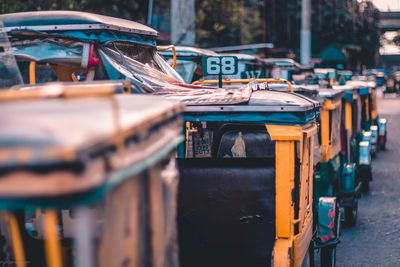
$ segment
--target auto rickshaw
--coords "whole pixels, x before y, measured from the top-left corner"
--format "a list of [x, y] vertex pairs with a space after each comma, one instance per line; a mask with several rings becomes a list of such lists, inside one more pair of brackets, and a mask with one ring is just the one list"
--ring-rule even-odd
[[176, 221], [178, 174], [175, 162], [176, 146], [184, 139], [181, 133], [183, 104], [150, 95], [122, 95], [115, 92], [130, 92], [129, 84], [125, 82], [87, 82], [83, 83], [52, 83], [34, 87], [28, 86], [0, 92], [1, 127], [0, 132], [0, 204], [1, 262], [13, 262], [17, 266], [80, 266], [84, 267], [99, 266], [179, 266]]
[[389, 73], [386, 77], [385, 81], [383, 94], [392, 93], [397, 93], [397, 82], [394, 73]]
[[387, 120], [384, 118], [380, 118], [378, 124], [378, 143], [379, 149], [384, 150], [386, 146], [387, 136], [387, 128], [386, 130]]
[[[346, 85], [354, 87], [358, 90], [358, 94], [360, 98], [360, 106], [359, 108], [361, 120], [361, 132], [358, 138], [359, 145], [358, 146], [358, 174], [360, 175], [362, 182], [362, 187], [365, 192], [369, 190], [369, 182], [372, 181], [372, 171], [371, 156], [375, 154], [376, 148], [376, 142], [372, 138], [371, 126], [373, 122], [372, 117], [372, 89], [368, 85], [367, 81], [357, 80], [348, 81]], [[374, 146], [372, 145], [374, 142]]]
[[208, 56], [219, 56], [219, 54], [211, 50], [192, 47], [182, 46], [175, 46], [175, 52], [173, 51], [170, 49], [161, 51], [160, 54], [166, 58], [168, 62], [172, 65], [174, 61], [174, 53], [175, 53], [176, 61], [175, 69], [179, 74], [185, 81], [187, 83], [191, 83], [202, 78], [203, 78], [202, 67], [202, 58]]
[[292, 81], [293, 74], [299, 73], [301, 69], [301, 68], [300, 64], [292, 59], [286, 58], [265, 58], [264, 61], [271, 64], [274, 64], [274, 68], [272, 70], [271, 77], [274, 78], [278, 78], [285, 79], [289, 81]]
[[352, 78], [353, 72], [349, 70], [338, 70], [337, 72], [338, 76], [338, 80], [346, 82]]
[[[314, 158], [319, 160], [315, 162], [314, 173], [314, 188], [313, 193], [315, 206], [313, 206], [318, 217], [316, 225], [318, 230], [318, 235], [314, 237], [315, 247], [321, 249], [321, 266], [329, 266], [330, 262], [335, 262], [336, 250], [336, 246], [339, 242], [340, 215], [339, 217], [340, 191], [339, 184], [342, 174], [340, 153], [341, 145], [341, 138], [340, 134], [342, 114], [342, 101], [343, 93], [338, 90], [324, 89], [318, 88], [315, 98], [321, 103], [318, 138], [314, 145]], [[322, 236], [321, 231], [327, 228], [323, 226], [325, 220], [332, 224], [338, 232], [330, 235]], [[325, 210], [330, 208], [338, 211], [327, 218]], [[327, 199], [331, 199], [331, 201], [322, 206], [321, 203], [325, 203]], [[308, 87], [304, 84], [303, 87]]]
[[[264, 60], [254, 55], [235, 53], [227, 53], [219, 54], [211, 50], [191, 47], [177, 46], [175, 48], [177, 61], [175, 69], [183, 77], [187, 83], [192, 83], [198, 80], [207, 79], [207, 80], [217, 78], [209, 75], [204, 76], [202, 72], [202, 58], [211, 56], [215, 57], [222, 56], [235, 56], [238, 60], [238, 73], [233, 75], [224, 75], [224, 79], [254, 79], [270, 77], [271, 74], [272, 64], [264, 61]], [[171, 50], [161, 51], [161, 55], [168, 59], [171, 64], [173, 60], [173, 53]]]
[[333, 86], [333, 90], [340, 90], [344, 92], [342, 103], [343, 106], [342, 111], [343, 113], [341, 125], [341, 138], [342, 142], [341, 149], [341, 157], [342, 173], [339, 185], [340, 204], [344, 209], [344, 214], [343, 221], [345, 225], [352, 226], [356, 223], [358, 208], [357, 199], [361, 196], [361, 192], [364, 179], [359, 175], [360, 164], [363, 165], [363, 161], [359, 159], [365, 155], [361, 151], [365, 148], [360, 140], [360, 136], [362, 135], [361, 120], [362, 114], [361, 101], [358, 88], [348, 85], [346, 86]]
[[229, 79], [254, 79], [267, 78], [272, 77], [271, 73], [273, 66], [273, 64], [266, 61], [254, 55], [235, 53], [223, 53], [219, 56], [234, 56], [238, 58], [238, 74], [226, 76]]
[[[299, 266], [313, 262], [313, 178], [313, 147], [317, 132], [316, 119], [318, 115], [319, 103], [296, 93], [272, 91], [268, 88], [268, 84], [278, 82], [275, 80], [265, 83], [252, 82], [244, 89], [224, 89], [233, 92], [241, 91], [248, 96], [233, 104], [227, 104], [227, 97], [211, 98], [212, 105], [204, 103], [205, 96], [196, 103], [194, 99], [188, 106], [184, 116], [186, 141], [178, 148], [178, 161], [180, 173], [180, 179], [178, 203], [178, 222], [181, 266], [267, 266], [271, 264], [275, 266]], [[327, 207], [325, 217], [336, 212], [330, 198], [320, 205]], [[336, 235], [336, 229], [326, 227], [327, 238]], [[186, 96], [173, 93], [172, 98], [185, 100]]]
[[132, 93], [147, 93], [156, 90], [153, 83], [153, 78], [157, 77], [168, 84], [179, 84], [184, 82], [172, 67], [158, 54], [158, 50], [172, 49], [172, 46], [164, 47], [156, 46], [157, 31], [144, 25], [131, 21], [84, 12], [70, 11], [36, 11], [0, 15], [0, 19], [3, 23], [11, 43], [13, 56], [15, 56], [25, 82], [33, 84], [54, 81], [67, 81], [117, 80], [121, 79], [128, 80], [132, 83]]

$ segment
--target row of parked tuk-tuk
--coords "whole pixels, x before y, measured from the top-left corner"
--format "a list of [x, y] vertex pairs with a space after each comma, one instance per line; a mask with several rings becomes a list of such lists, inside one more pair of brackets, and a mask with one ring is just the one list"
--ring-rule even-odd
[[355, 226], [359, 196], [368, 189], [372, 176], [371, 158], [386, 145], [386, 120], [377, 115], [376, 82], [344, 71], [304, 68], [289, 59], [265, 59], [240, 53], [219, 54], [214, 51], [189, 47], [156, 46], [157, 31], [138, 23], [89, 13], [68, 11], [42, 11], [0, 15], [0, 20], [4, 25], [0, 32], [1, 103], [0, 160], [0, 261], [22, 266], [312, 266], [317, 251], [322, 266], [335, 266], [336, 248], [340, 241], [340, 226]]

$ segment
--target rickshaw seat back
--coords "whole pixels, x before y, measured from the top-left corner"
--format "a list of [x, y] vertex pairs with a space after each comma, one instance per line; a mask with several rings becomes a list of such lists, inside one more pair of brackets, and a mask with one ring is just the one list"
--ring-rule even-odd
[[[213, 132], [206, 135], [212, 138], [212, 148], [216, 151], [211, 151], [208, 158], [187, 158], [178, 160], [181, 180], [178, 201], [178, 223], [181, 258], [181, 266], [243, 266], [247, 265], [262, 266], [266, 263], [270, 262], [274, 244], [275, 235], [275, 143], [270, 137], [264, 125], [228, 124], [217, 123], [207, 123], [207, 128], [199, 128], [197, 134], [193, 136], [193, 143], [198, 145], [202, 143], [201, 135], [212, 128]], [[200, 156], [195, 146], [195, 156]]]
[[217, 159], [178, 159], [180, 174], [180, 190], [178, 198], [178, 222], [181, 266], [264, 266], [270, 262], [275, 240], [275, 161], [270, 159], [255, 159], [250, 161], [242, 158], [221, 158]]

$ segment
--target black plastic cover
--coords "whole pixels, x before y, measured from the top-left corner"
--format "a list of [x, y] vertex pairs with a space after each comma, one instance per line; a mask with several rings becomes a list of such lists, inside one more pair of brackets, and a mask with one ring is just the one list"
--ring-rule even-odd
[[180, 180], [178, 196], [178, 230], [180, 253], [180, 266], [184, 267], [209, 266], [269, 266], [275, 238], [275, 163], [273, 159], [260, 158], [256, 159], [229, 158], [210, 159], [178, 159], [180, 174]]

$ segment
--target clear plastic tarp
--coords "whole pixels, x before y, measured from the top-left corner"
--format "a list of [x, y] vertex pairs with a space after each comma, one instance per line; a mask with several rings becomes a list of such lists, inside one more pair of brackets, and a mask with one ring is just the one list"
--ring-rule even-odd
[[[197, 62], [181, 60], [177, 60], [176, 64], [175, 69], [183, 79], [186, 83], [191, 83], [193, 79], [194, 73], [198, 66]], [[173, 63], [173, 59], [167, 59], [167, 62], [171, 64]]]
[[102, 48], [99, 52], [111, 79], [119, 79], [124, 78], [132, 82], [134, 89], [140, 93], [151, 93], [164, 96], [164, 97], [181, 101], [189, 105], [237, 104], [247, 102], [255, 85], [247, 85], [237, 89], [223, 89], [185, 84], [162, 72], [146, 64], [140, 62], [124, 55], [119, 51], [109, 48]]

